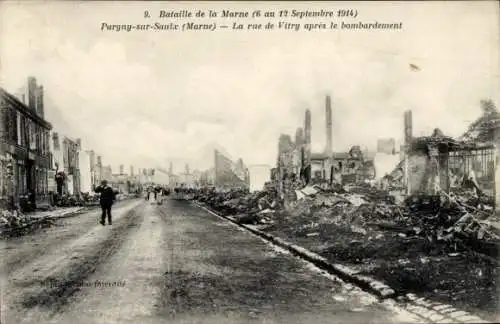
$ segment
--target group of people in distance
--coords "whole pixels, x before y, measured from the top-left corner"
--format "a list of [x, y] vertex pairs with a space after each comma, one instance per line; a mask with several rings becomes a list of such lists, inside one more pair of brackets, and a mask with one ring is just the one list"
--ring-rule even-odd
[[150, 200], [151, 198], [151, 194], [155, 195], [154, 196], [154, 200], [160, 204], [162, 203], [163, 199], [163, 197], [168, 196], [170, 193], [170, 189], [166, 187], [158, 185], [152, 185], [148, 187], [147, 187], [146, 191], [145, 200]]

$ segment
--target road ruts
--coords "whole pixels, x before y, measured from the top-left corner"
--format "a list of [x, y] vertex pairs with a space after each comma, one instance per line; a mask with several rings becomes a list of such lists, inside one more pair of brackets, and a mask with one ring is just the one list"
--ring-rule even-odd
[[[7, 274], [10, 275], [26, 264], [33, 261], [37, 257], [44, 253], [56, 250], [58, 246], [61, 246], [70, 241], [78, 238], [97, 226], [102, 211], [98, 207], [93, 210], [71, 217], [60, 219], [56, 221], [56, 226], [39, 230], [24, 236], [11, 238], [0, 241], [2, 245], [0, 252], [1, 265], [3, 266]], [[120, 201], [113, 207], [113, 214], [119, 216], [123, 210], [130, 209], [132, 205], [137, 203], [139, 199]]]
[[[80, 293], [80, 282], [85, 282], [99, 267], [104, 266], [111, 256], [116, 252], [134, 230], [134, 224], [142, 223], [142, 214], [141, 209], [144, 204], [142, 200], [137, 200], [114, 210], [114, 222], [112, 226], [103, 226], [97, 223], [97, 218], [88, 222], [86, 217], [95, 216], [91, 213], [80, 215], [82, 222], [76, 222], [70, 227], [70, 231], [77, 233], [75, 239], [61, 239], [61, 236], [56, 235], [57, 229], [66, 230], [66, 227], [55, 227], [53, 233], [54, 237], [45, 237], [44, 249], [30, 259], [20, 263], [14, 261], [15, 266], [11, 268], [4, 267], [2, 285], [2, 323], [46, 323], [53, 314], [63, 311], [68, 304], [71, 296]], [[17, 247], [11, 247], [8, 251], [8, 258], [12, 260], [20, 259], [18, 253], [22, 256], [27, 252], [21, 245], [21, 238]], [[88, 226], [87, 231], [82, 231], [80, 226]], [[23, 238], [31, 242], [34, 236]]]
[[[170, 200], [160, 206], [143, 200], [115, 215], [113, 227], [92, 226], [87, 232], [74, 229], [77, 238], [64, 241], [11, 272], [6, 298], [6, 323], [267, 323], [385, 323], [418, 322], [417, 318], [390, 308], [372, 296], [321, 271], [282, 250], [276, 249], [253, 235], [185, 202]], [[112, 287], [104, 287], [104, 283], [119, 283]], [[50, 280], [58, 285], [49, 287]], [[16, 250], [11, 248], [12, 258]], [[91, 285], [81, 287], [82, 282]]]
[[172, 323], [369, 323], [419, 322], [418, 319], [405, 312], [399, 313], [382, 304], [378, 303], [376, 298], [332, 276], [326, 274], [282, 250], [274, 248], [253, 235], [183, 201], [171, 201], [160, 210], [166, 225], [166, 236], [165, 247], [167, 269], [165, 273], [162, 293], [156, 315]]

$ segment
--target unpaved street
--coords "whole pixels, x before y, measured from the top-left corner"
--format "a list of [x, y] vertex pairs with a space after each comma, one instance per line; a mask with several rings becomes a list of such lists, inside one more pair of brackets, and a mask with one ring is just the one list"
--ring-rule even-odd
[[1, 255], [4, 275], [2, 279], [2, 323], [242, 323], [385, 323], [410, 321], [406, 314], [390, 310], [371, 296], [337, 279], [322, 273], [303, 261], [273, 247], [252, 235], [183, 201], [171, 200], [160, 206], [140, 199], [120, 203], [114, 208], [114, 225], [102, 227], [98, 222], [99, 210], [58, 221], [58, 226], [20, 238], [3, 241]]

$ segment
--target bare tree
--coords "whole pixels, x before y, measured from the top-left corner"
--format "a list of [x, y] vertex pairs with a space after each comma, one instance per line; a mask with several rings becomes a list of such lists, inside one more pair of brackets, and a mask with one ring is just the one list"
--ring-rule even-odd
[[491, 141], [495, 130], [499, 127], [500, 117], [500, 113], [496, 107], [495, 103], [490, 99], [484, 99], [480, 101], [482, 116], [469, 125], [468, 129], [461, 137], [461, 139], [473, 140], [486, 141]]
[[484, 99], [480, 101], [481, 107], [482, 110], [484, 115], [498, 115], [499, 113], [494, 102], [490, 99]]

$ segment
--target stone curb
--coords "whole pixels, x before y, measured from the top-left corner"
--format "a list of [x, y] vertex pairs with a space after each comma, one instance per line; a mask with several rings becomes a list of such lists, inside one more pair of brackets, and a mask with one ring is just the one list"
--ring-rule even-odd
[[[288, 251], [314, 264], [314, 265], [335, 275], [346, 281], [351, 282], [385, 300], [391, 300], [395, 297], [396, 293], [392, 288], [385, 284], [368, 276], [358, 275], [356, 271], [344, 265], [331, 263], [323, 257], [300, 246], [287, 242], [280, 238], [254, 228], [251, 226], [237, 223], [234, 219], [221, 215], [214, 211], [196, 202], [190, 201], [193, 205], [206, 211], [213, 215], [227, 220], [241, 228], [243, 228], [260, 237], [267, 240]], [[470, 313], [456, 309], [450, 305], [443, 304], [430, 301], [424, 298], [419, 298], [415, 295], [410, 293], [403, 297], [407, 302], [403, 301], [406, 305], [406, 310], [427, 320], [434, 323], [492, 323]]]

